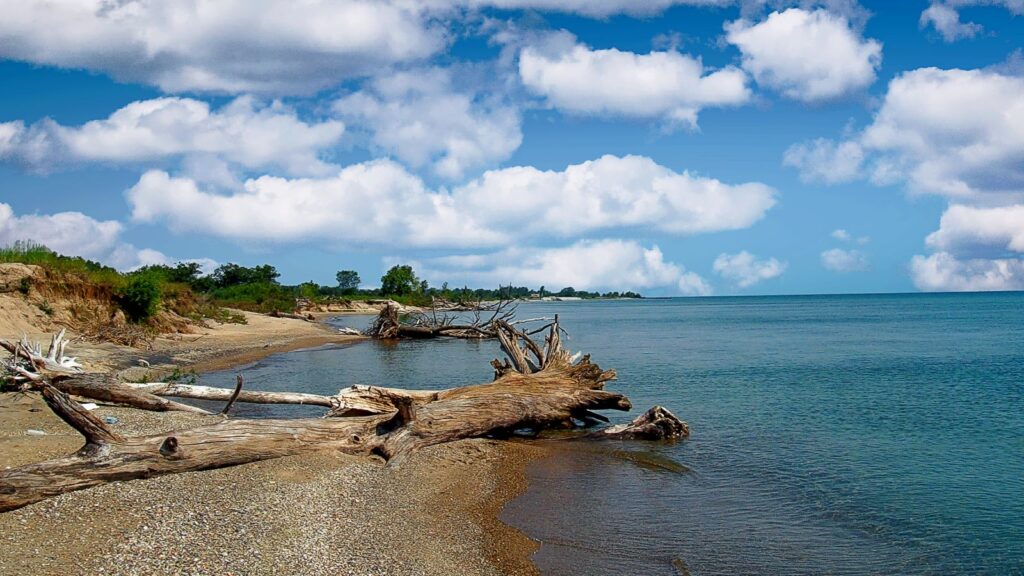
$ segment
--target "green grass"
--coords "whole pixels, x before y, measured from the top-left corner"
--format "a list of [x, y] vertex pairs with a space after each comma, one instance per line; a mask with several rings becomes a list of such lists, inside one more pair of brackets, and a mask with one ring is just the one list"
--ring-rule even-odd
[[40, 266], [57, 272], [77, 274], [96, 284], [118, 288], [124, 284], [124, 277], [114, 269], [80, 257], [70, 257], [61, 255], [40, 244], [28, 241], [17, 241], [7, 247], [0, 247], [0, 263], [20, 263]]

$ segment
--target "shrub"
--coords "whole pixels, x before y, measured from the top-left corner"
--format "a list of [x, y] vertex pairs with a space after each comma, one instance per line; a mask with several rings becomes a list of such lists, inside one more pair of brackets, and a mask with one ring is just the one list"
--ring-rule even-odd
[[117, 299], [119, 305], [129, 319], [134, 322], [146, 320], [155, 314], [160, 303], [161, 289], [159, 282], [149, 276], [142, 275], [131, 277], [120, 291]]

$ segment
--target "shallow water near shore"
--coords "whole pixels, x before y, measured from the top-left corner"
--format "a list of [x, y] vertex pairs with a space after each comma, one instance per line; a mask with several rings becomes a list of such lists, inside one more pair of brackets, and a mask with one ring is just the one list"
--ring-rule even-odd
[[[523, 318], [560, 312], [571, 349], [591, 353], [598, 365], [616, 368], [620, 379], [609, 386], [628, 395], [637, 409], [630, 415], [609, 415], [619, 422], [654, 404], [663, 404], [692, 425], [692, 438], [675, 444], [611, 443], [606, 450], [565, 450], [530, 467], [531, 489], [506, 507], [502, 518], [543, 543], [533, 560], [544, 574], [1024, 574], [1024, 293], [1004, 294], [839, 296], [687, 299], [524, 304], [519, 311]], [[329, 393], [353, 383], [434, 389], [489, 380], [495, 343], [436, 340], [307, 350], [273, 356], [242, 368], [249, 388]], [[685, 470], [672, 471], [607, 454], [615, 450], [637, 451], [683, 464]], [[320, 414], [318, 408], [237, 406], [250, 416]], [[230, 386], [235, 370], [202, 375], [203, 384]], [[362, 328], [368, 318], [346, 317], [337, 321]]]

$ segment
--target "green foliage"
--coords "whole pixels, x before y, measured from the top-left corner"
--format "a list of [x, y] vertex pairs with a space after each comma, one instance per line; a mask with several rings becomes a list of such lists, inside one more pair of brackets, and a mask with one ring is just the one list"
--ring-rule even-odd
[[131, 273], [131, 275], [146, 275], [157, 278], [161, 283], [184, 284], [197, 291], [208, 291], [212, 286], [212, 280], [208, 277], [202, 276], [202, 269], [200, 264], [195, 262], [178, 262], [174, 266], [162, 265], [151, 265], [145, 266]]
[[386, 295], [402, 296], [411, 294], [421, 288], [420, 280], [416, 276], [411, 266], [407, 265], [395, 265], [387, 271], [381, 279], [381, 292]]
[[24, 277], [19, 281], [18, 290], [22, 295], [27, 296], [31, 289], [31, 282], [28, 277]]
[[140, 274], [131, 276], [117, 295], [117, 302], [130, 321], [137, 322], [143, 321], [153, 316], [159, 307], [161, 296], [161, 286], [159, 280], [153, 275]]
[[264, 282], [238, 285], [214, 289], [210, 294], [216, 304], [258, 312], [287, 311], [293, 310], [295, 306], [295, 296], [291, 289], [286, 289], [275, 283]]
[[217, 288], [223, 288], [251, 284], [278, 284], [277, 279], [280, 275], [274, 266], [262, 265], [249, 268], [232, 263], [228, 263], [217, 268], [211, 275], [213, 286]]
[[352, 270], [341, 270], [337, 272], [336, 277], [338, 287], [342, 294], [350, 294], [355, 293], [361, 283], [361, 279], [358, 273]]
[[121, 275], [114, 269], [80, 257], [71, 257], [60, 255], [41, 244], [29, 241], [17, 241], [5, 247], [0, 248], [0, 263], [20, 263], [41, 266], [58, 272], [79, 274], [94, 283], [106, 286], [119, 286], [122, 281]]
[[301, 298], [312, 301], [318, 298], [319, 294], [320, 286], [316, 283], [312, 281], [308, 281], [298, 286], [298, 293]]
[[54, 312], [52, 305], [47, 301], [45, 300], [37, 304], [38, 309], [48, 316], [52, 316]]

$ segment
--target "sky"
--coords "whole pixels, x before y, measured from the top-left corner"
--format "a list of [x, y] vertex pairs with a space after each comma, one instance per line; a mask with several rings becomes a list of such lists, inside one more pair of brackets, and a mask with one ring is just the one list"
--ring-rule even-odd
[[409, 264], [433, 285], [489, 287], [505, 284], [598, 290], [634, 290], [654, 296], [1024, 290], [1024, 0], [302, 0], [0, 0], [0, 245], [26, 239], [126, 270], [149, 264], [199, 261], [207, 272], [220, 263], [275, 264], [283, 282], [333, 284], [336, 270], [354, 268], [371, 287], [392, 264]]

